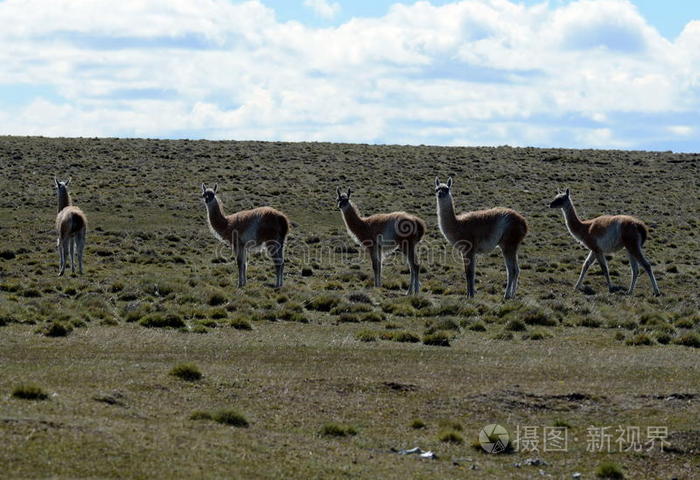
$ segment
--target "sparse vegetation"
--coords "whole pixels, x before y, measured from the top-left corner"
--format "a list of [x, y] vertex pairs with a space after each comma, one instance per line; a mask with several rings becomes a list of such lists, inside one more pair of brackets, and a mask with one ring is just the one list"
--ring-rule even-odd
[[23, 384], [15, 387], [12, 392], [12, 397], [19, 399], [30, 400], [47, 400], [50, 396], [43, 389], [35, 385], [27, 384]]
[[170, 375], [177, 377], [183, 380], [190, 381], [196, 381], [202, 379], [202, 373], [196, 365], [189, 363], [184, 363], [176, 366], [170, 371]]
[[357, 434], [357, 430], [353, 427], [349, 425], [340, 424], [336, 423], [327, 423], [322, 426], [320, 431], [320, 435], [330, 437], [340, 437], [353, 436]]
[[[488, 420], [545, 427], [561, 416], [571, 425], [568, 453], [547, 453], [547, 475], [570, 478], [573, 458], [585, 479], [609, 456], [586, 452], [585, 429], [587, 425], [667, 425], [676, 453], [615, 453], [628, 478], [644, 478], [652, 461], [655, 476], [670, 478], [679, 474], [677, 464], [687, 462], [698, 412], [694, 394], [698, 391], [697, 352], [700, 323], [696, 256], [698, 198], [687, 194], [700, 166], [694, 156], [657, 152], [622, 152], [496, 148], [452, 148], [356, 145], [2, 137], [0, 141], [0, 172], [7, 188], [0, 210], [1, 250], [14, 253], [0, 260], [0, 312], [4, 400], [0, 460], [6, 477], [121, 477], [214, 476], [329, 478], [370, 476], [376, 478], [455, 477], [475, 463], [484, 479], [537, 474], [537, 469], [513, 469], [514, 456], [481, 455], [473, 462], [450, 462], [469, 454], [461, 445], [437, 441], [440, 434], [454, 431], [468, 446]], [[641, 276], [634, 296], [608, 292], [597, 265], [589, 271], [584, 292], [573, 290], [585, 253], [569, 236], [560, 214], [545, 207], [558, 186], [582, 192], [576, 203], [582, 217], [622, 211], [640, 216], [650, 227], [647, 247], [664, 296], [652, 297], [647, 276]], [[467, 299], [463, 263], [452, 257], [436, 227], [433, 178], [452, 174], [461, 210], [500, 205], [518, 209], [531, 226], [520, 253], [521, 281], [515, 300], [502, 301], [505, 273], [499, 252], [479, 258], [476, 298]], [[273, 289], [273, 268], [265, 252], [248, 256], [248, 286], [238, 290], [236, 258], [208, 232], [205, 209], [197, 197], [201, 182], [218, 182], [227, 212], [266, 204], [287, 212], [293, 224], [286, 248], [285, 286]], [[401, 208], [426, 220], [428, 227], [421, 248], [421, 296], [407, 298], [409, 270], [400, 254], [386, 255], [382, 288], [373, 288], [369, 258], [350, 241], [334, 202], [335, 183], [355, 188], [363, 215]], [[90, 218], [84, 275], [57, 277], [56, 238], [44, 221], [56, 215], [49, 189], [52, 172], [74, 176], [76, 200]], [[361, 432], [357, 438], [334, 441], [318, 433], [325, 419], [342, 419]], [[12, 398], [13, 387], [26, 380], [51, 388], [48, 402], [30, 402]], [[214, 414], [227, 405], [245, 412], [250, 430], [237, 430], [214, 423]], [[416, 461], [378, 452], [417, 446], [435, 451], [440, 461]], [[198, 382], [183, 382], [167, 373], [181, 362], [195, 362], [206, 376]], [[630, 268], [622, 251], [609, 261], [613, 281], [626, 287]], [[74, 331], [66, 338], [45, 338], [42, 331], [55, 322]], [[425, 345], [423, 339], [441, 333], [449, 338], [450, 348]], [[638, 348], [624, 344], [642, 334], [652, 343]], [[115, 403], [90, 401], [99, 392], [119, 400]], [[457, 418], [463, 430], [439, 422], [439, 418]], [[525, 331], [503, 330], [512, 321], [521, 321]], [[426, 426], [414, 429], [410, 420], [419, 416]]]
[[612, 462], [605, 462], [600, 464], [595, 473], [598, 478], [613, 479], [624, 479], [624, 475], [621, 468], [616, 464]]

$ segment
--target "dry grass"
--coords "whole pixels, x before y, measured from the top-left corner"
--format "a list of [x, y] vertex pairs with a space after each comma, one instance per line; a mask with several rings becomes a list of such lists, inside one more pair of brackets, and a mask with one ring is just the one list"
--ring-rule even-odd
[[[354, 145], [118, 140], [1, 138], [0, 180], [5, 194], [0, 202], [0, 349], [3, 361], [0, 464], [6, 477], [74, 477], [407, 478], [466, 478], [475, 464], [480, 478], [530, 478], [537, 470], [513, 467], [526, 453], [490, 456], [471, 450], [482, 426], [498, 422], [514, 433], [517, 426], [569, 425], [569, 452], [546, 454], [545, 472], [562, 479], [579, 470], [588, 479], [607, 460], [624, 466], [625, 477], [693, 478], [700, 433], [698, 347], [697, 198], [686, 194], [699, 172], [695, 156], [652, 153], [486, 148], [383, 147]], [[560, 214], [544, 208], [558, 186], [572, 187], [580, 214], [623, 213], [639, 214], [650, 226], [649, 252], [664, 296], [650, 297], [648, 279], [641, 277], [635, 296], [608, 293], [594, 265], [587, 280], [588, 293], [572, 291], [585, 254], [568, 235]], [[531, 229], [520, 254], [522, 273], [517, 301], [502, 301], [505, 273], [499, 253], [479, 259], [476, 299], [466, 300], [462, 267], [457, 259], [439, 254], [445, 243], [437, 231], [431, 183], [436, 173], [453, 174], [459, 210], [504, 205], [525, 213]], [[294, 222], [287, 251], [287, 283], [281, 291], [272, 290], [273, 270], [268, 258], [251, 256], [247, 288], [236, 290], [236, 265], [209, 233], [198, 193], [200, 181], [218, 181], [227, 211], [266, 204], [285, 210]], [[352, 185], [363, 214], [402, 209], [421, 215], [429, 224], [422, 257], [424, 293], [416, 300], [402, 297], [409, 274], [398, 256], [387, 257], [383, 289], [372, 289], [368, 258], [350, 243], [334, 204], [335, 183]], [[65, 172], [73, 177], [74, 199], [90, 217], [85, 275], [59, 279], [51, 225], [55, 212], [50, 176], [40, 172]], [[586, 451], [587, 426], [668, 426], [673, 451], [603, 453]], [[51, 391], [51, 402], [29, 402], [11, 397], [14, 387], [29, 382]], [[183, 361], [201, 365], [207, 376], [189, 383], [166, 374]], [[391, 451], [416, 446], [437, 452], [439, 460], [423, 461]], [[615, 284], [628, 282], [628, 267], [620, 253], [609, 263]], [[344, 437], [319, 435], [325, 422], [352, 427], [357, 434]], [[231, 409], [248, 423], [248, 429], [210, 420]], [[71, 334], [58, 338], [41, 334], [58, 323]], [[461, 436], [463, 443], [439, 440], [446, 431]], [[444, 347], [422, 344], [434, 335]]]

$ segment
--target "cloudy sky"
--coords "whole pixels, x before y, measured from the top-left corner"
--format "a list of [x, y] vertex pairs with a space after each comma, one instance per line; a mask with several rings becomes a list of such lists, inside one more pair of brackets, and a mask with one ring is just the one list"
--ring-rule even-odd
[[700, 151], [700, 2], [693, 0], [467, 0], [463, 1], [305, 0], [0, 0], [0, 135], [93, 136], [232, 139], [456, 145], [506, 145]]

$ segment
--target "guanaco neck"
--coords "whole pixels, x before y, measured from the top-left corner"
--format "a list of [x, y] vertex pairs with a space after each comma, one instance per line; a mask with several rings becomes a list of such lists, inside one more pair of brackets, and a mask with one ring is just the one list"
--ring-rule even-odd
[[359, 212], [355, 206], [349, 201], [341, 210], [342, 215], [347, 228], [357, 236], [361, 237], [364, 232], [366, 228], [366, 223], [361, 217]]
[[584, 226], [582, 221], [579, 218], [577, 214], [574, 205], [570, 199], [563, 205], [562, 209], [567, 227], [572, 234], [579, 237], [582, 230]]
[[208, 220], [213, 230], [221, 235], [225, 231], [228, 226], [228, 222], [223, 213], [223, 208], [217, 197], [214, 197], [214, 201], [207, 203]]
[[60, 212], [66, 207], [72, 205], [72, 202], [69, 194], [67, 190], [62, 188], [58, 190], [58, 212]]
[[437, 198], [437, 213], [439, 226], [444, 235], [450, 234], [456, 229], [457, 222], [452, 195], [450, 194], [442, 198]]

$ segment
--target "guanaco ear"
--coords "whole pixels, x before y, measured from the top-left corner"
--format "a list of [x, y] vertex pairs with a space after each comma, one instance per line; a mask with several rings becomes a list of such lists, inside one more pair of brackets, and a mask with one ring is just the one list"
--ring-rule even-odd
[[218, 189], [218, 183], [215, 184], [213, 189], [214, 193], [217, 193]]
[[451, 188], [453, 182], [451, 177], [448, 177], [447, 184], [448, 189]]
[[59, 186], [59, 182], [57, 178], [55, 177], [54, 176], [55, 187], [58, 188]]
[[336, 192], [339, 199], [341, 195], [341, 190], [339, 186], [337, 186], [336, 188]]
[[70, 183], [71, 181], [71, 177], [69, 177], [69, 178], [65, 183], [66, 188]]
[[347, 196], [349, 200], [350, 197], [352, 192], [351, 188], [348, 188]]
[[435, 187], [438, 187], [440, 184], [438, 176], [436, 176], [435, 179]]
[[205, 193], [206, 191], [206, 186], [203, 182], [201, 185], [202, 193]]
[[570, 195], [570, 190], [571, 189], [567, 188], [565, 193], [567, 197]]

